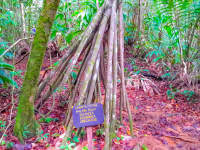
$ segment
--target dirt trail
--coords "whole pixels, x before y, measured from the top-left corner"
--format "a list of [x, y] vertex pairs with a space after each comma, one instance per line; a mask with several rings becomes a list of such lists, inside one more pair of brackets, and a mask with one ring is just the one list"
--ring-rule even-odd
[[[144, 143], [149, 150], [174, 150], [178, 149], [185, 150], [200, 150], [200, 114], [195, 108], [197, 104], [191, 104], [184, 102], [184, 99], [176, 103], [172, 103], [172, 100], [167, 100], [166, 91], [165, 89], [161, 95], [154, 94], [156, 95], [151, 96], [147, 94], [141, 89], [137, 91], [133, 88], [129, 88], [127, 91], [128, 95], [134, 123], [134, 130], [135, 138], [125, 141], [121, 140], [119, 145], [115, 144], [114, 146], [116, 150], [119, 149], [125, 149], [123, 150], [133, 149], [136, 143], [140, 143], [141, 147]], [[128, 120], [128, 116], [127, 112], [123, 112], [124, 123], [125, 127], [120, 127], [117, 134], [126, 136], [130, 135], [129, 128]], [[119, 108], [119, 102], [118, 105]]]
[[[135, 138], [130, 138], [129, 123], [127, 111], [123, 111], [123, 122], [124, 126], [117, 125], [117, 131], [116, 131], [118, 138], [113, 141], [112, 146], [112, 150], [132, 150], [138, 142], [142, 147], [143, 143], [150, 150], [200, 150], [200, 113], [197, 108], [197, 104], [189, 104], [181, 95], [176, 103], [167, 99], [166, 91], [169, 89], [165, 88], [162, 88], [163, 81], [157, 81], [151, 80], [161, 89], [161, 95], [155, 94], [151, 96], [147, 94], [141, 88], [138, 92], [132, 87], [127, 88], [127, 92], [134, 123], [134, 130]], [[56, 103], [53, 110], [48, 117], [52, 120], [49, 123], [45, 122], [40, 122], [43, 132], [42, 136], [49, 133], [48, 137], [35, 144], [36, 138], [28, 139], [25, 146], [21, 145], [18, 140], [13, 135], [13, 126], [15, 122], [14, 119], [6, 134], [8, 135], [3, 140], [15, 143], [14, 144], [14, 149], [35, 150], [47, 149], [49, 150], [58, 148], [62, 139], [61, 135], [65, 132], [65, 127], [62, 126], [62, 122], [64, 118], [67, 107], [67, 101], [66, 97], [68, 93], [64, 92], [59, 93], [55, 92], [55, 99]], [[96, 150], [100, 150], [103, 149], [104, 143], [104, 135], [97, 136], [98, 125], [93, 128], [93, 136], [95, 140], [94, 144]], [[1, 93], [0, 98], [0, 107], [3, 108], [11, 101], [10, 89], [0, 89]], [[53, 99], [51, 97], [43, 106], [40, 111], [45, 114], [52, 108]], [[28, 58], [26, 58], [16, 66], [16, 71], [22, 70], [22, 75], [24, 75]], [[10, 106], [8, 109], [0, 114], [0, 119], [8, 123], [10, 112]], [[77, 147], [76, 150], [81, 149], [79, 148], [87, 145], [86, 135], [76, 143]], [[50, 66], [49, 58], [45, 57], [40, 77], [43, 75], [45, 69]], [[117, 118], [119, 121], [119, 105], [120, 93], [118, 89], [117, 102]], [[19, 76], [14, 78], [20, 87], [21, 87], [23, 79]], [[19, 94], [19, 90], [14, 91], [14, 97], [17, 101]], [[14, 108], [12, 116], [12, 120], [16, 115], [17, 109]], [[53, 64], [60, 59], [55, 57], [52, 61]], [[102, 90], [102, 98], [106, 97], [105, 96], [104, 90]], [[41, 121], [39, 115], [36, 114], [38, 121]], [[6, 145], [0, 147], [0, 149], [6, 149]], [[3, 128], [1, 128], [0, 136], [2, 134]], [[123, 135], [123, 139], [119, 139], [122, 135]], [[15, 106], [17, 107], [17, 102]]]

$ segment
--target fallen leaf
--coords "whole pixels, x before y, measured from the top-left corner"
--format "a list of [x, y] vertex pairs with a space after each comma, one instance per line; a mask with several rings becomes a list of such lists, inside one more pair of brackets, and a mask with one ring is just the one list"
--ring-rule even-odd
[[54, 137], [59, 137], [60, 136], [59, 133], [55, 133], [50, 136]]
[[136, 90], [139, 90], [140, 82], [140, 80], [139, 79], [135, 79], [134, 82], [134, 86]]
[[146, 106], [146, 111], [149, 111], [147, 112], [151, 111], [151, 106]]
[[183, 129], [185, 132], [191, 131], [195, 129], [193, 126], [184, 126]]
[[134, 146], [133, 150], [142, 150], [142, 148], [138, 142], [135, 147]]
[[131, 135], [130, 131], [128, 130], [127, 129], [127, 134], [130, 135]]
[[165, 139], [169, 145], [169, 146], [173, 146], [173, 147], [177, 145], [173, 140], [168, 137], [163, 137], [164, 141]]
[[128, 141], [132, 139], [132, 137], [131, 136], [127, 136], [123, 135], [123, 140], [121, 141]]
[[121, 143], [117, 140], [114, 140], [114, 143], [118, 145]]
[[31, 143], [33, 149], [34, 148], [38, 146], [38, 145], [34, 143]]
[[172, 104], [168, 104], [164, 107], [170, 109], [173, 107]]

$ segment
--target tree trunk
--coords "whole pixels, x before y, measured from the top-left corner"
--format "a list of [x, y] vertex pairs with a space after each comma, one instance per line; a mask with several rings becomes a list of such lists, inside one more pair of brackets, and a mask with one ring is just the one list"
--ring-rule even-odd
[[30, 54], [24, 79], [19, 102], [17, 115], [16, 119], [16, 123], [14, 128], [14, 132], [15, 136], [19, 139], [21, 143], [24, 143], [23, 135], [27, 132], [26, 137], [30, 138], [36, 135], [36, 130], [40, 127], [37, 121], [36, 120], [34, 113], [34, 103], [36, 91], [39, 75], [43, 60], [46, 49], [47, 44], [50, 34], [51, 29], [55, 16], [60, 0], [44, 0], [43, 4], [43, 8], [39, 18], [35, 36], [32, 46], [31, 54]]
[[126, 108], [125, 93], [125, 89], [126, 91], [125, 85], [124, 70], [124, 29], [123, 14], [123, 0], [121, 0], [119, 3], [119, 42], [120, 58], [120, 65], [122, 70], [121, 71], [122, 75], [121, 73], [122, 79], [121, 84], [122, 88], [123, 100], [123, 105], [125, 111], [127, 107]]
[[31, 29], [31, 10], [32, 12], [31, 8], [31, 4], [30, 3], [29, 8], [28, 21], [28, 37], [30, 37]]
[[22, 27], [22, 37], [23, 39], [26, 35], [26, 29], [25, 20], [24, 15], [25, 17], [24, 9], [24, 5], [22, 1], [23, 0], [20, 0], [21, 9], [21, 13]]

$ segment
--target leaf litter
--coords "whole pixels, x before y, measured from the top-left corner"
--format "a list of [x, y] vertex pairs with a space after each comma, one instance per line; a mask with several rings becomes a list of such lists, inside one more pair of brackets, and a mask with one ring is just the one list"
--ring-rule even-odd
[[[194, 104], [187, 103], [186, 99], [180, 95], [178, 101], [168, 100], [166, 92], [169, 87], [166, 87], [164, 81], [157, 81], [147, 78], [140, 74], [136, 75], [130, 75], [127, 81], [127, 92], [133, 119], [134, 131], [134, 139], [130, 135], [128, 113], [124, 110], [122, 114], [123, 118], [123, 125], [116, 123], [116, 137], [112, 143], [112, 150], [147, 150], [145, 149], [154, 150], [168, 150], [177, 149], [196, 150], [200, 149], [200, 112], [198, 108], [198, 103]], [[59, 147], [66, 129], [62, 124], [62, 122], [65, 117], [65, 112], [67, 107], [67, 103], [64, 97], [65, 97], [66, 93], [61, 93], [55, 92], [55, 99], [56, 103], [53, 110], [49, 115], [48, 118], [52, 118], [48, 121], [40, 122], [43, 131], [41, 140], [37, 142], [36, 138], [27, 139], [25, 145], [21, 145], [18, 140], [13, 136], [13, 130], [17, 109], [16, 110], [18, 98], [20, 93], [18, 89], [15, 89], [14, 94], [14, 99], [16, 100], [15, 107], [13, 111], [11, 126], [8, 129], [4, 138], [5, 144], [0, 146], [0, 149], [7, 149], [6, 144], [13, 142], [13, 148], [18, 150], [37, 150], [46, 149], [44, 150], [58, 149]], [[11, 95], [10, 93], [11, 89], [5, 89], [1, 88], [0, 103], [1, 112], [0, 116], [0, 120], [5, 121], [5, 126], [9, 125], [8, 124], [11, 105], [5, 109], [4, 109], [11, 101]], [[104, 133], [97, 135], [98, 126], [94, 126], [93, 129], [94, 144], [95, 150], [102, 150], [105, 144], [104, 137]], [[87, 146], [87, 139], [85, 135], [83, 138], [78, 138], [76, 145], [75, 150], [79, 150]], [[53, 99], [51, 97], [43, 106], [40, 110], [43, 114], [48, 113], [52, 106]], [[16, 65], [17, 71], [22, 70], [21, 76], [23, 76], [26, 69], [27, 57], [20, 64]], [[40, 74], [40, 80], [44, 73], [45, 69], [50, 66], [49, 58], [45, 57]], [[119, 101], [120, 97], [120, 93], [118, 90], [117, 99], [117, 109], [116, 111], [118, 117], [120, 104]], [[21, 87], [23, 79], [20, 76], [16, 76], [15, 80]], [[55, 57], [51, 60], [54, 64], [60, 59]], [[5, 129], [2, 125], [0, 131], [0, 135], [1, 137]], [[37, 120], [41, 121], [38, 112], [36, 115]], [[102, 90], [102, 99], [104, 99], [105, 94]], [[99, 126], [103, 129], [103, 124]], [[47, 138], [44, 138], [46, 134]]]

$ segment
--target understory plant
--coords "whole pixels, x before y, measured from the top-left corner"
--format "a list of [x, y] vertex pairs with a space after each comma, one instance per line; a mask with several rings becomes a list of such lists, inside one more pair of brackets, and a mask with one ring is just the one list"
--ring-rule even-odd
[[67, 142], [65, 146], [61, 146], [58, 148], [68, 150], [73, 150], [73, 147], [77, 145], [74, 143], [70, 143], [69, 145]]
[[5, 52], [5, 48], [9, 47], [8, 46], [7, 43], [9, 42], [0, 42], [0, 85], [4, 85], [5, 89], [6, 87], [7, 89], [8, 85], [12, 85], [16, 87], [18, 87], [17, 83], [12, 79], [12, 75], [14, 74], [14, 66], [11, 65], [5, 62], [5, 59], [9, 59], [13, 58], [13, 54], [8, 52], [7, 53], [3, 53]]

